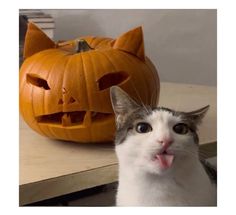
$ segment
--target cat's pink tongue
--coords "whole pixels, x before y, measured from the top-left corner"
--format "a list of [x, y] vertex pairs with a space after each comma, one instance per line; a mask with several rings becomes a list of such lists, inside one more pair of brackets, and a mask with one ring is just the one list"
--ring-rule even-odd
[[156, 157], [159, 161], [160, 163], [160, 165], [162, 169], [166, 169], [170, 167], [172, 164], [174, 159], [174, 155], [166, 154], [157, 154]]

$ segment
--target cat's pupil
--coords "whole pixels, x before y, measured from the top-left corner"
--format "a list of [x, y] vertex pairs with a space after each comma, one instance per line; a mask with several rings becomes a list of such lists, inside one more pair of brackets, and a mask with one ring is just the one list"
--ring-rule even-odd
[[150, 124], [143, 122], [139, 123], [138, 123], [136, 127], [136, 131], [139, 133], [146, 133], [152, 131], [152, 128]]
[[176, 124], [173, 128], [174, 132], [178, 134], [187, 134], [189, 129], [188, 130], [188, 125], [187, 125], [184, 123], [180, 123]]

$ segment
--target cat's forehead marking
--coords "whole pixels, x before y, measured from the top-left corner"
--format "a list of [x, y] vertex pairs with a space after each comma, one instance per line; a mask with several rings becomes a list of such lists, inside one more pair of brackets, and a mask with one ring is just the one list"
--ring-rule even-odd
[[171, 110], [172, 109], [164, 108], [155, 108], [150, 116], [150, 118], [153, 118], [158, 120], [159, 121], [166, 122], [170, 120], [179, 120], [180, 118], [180, 117], [176, 112]]

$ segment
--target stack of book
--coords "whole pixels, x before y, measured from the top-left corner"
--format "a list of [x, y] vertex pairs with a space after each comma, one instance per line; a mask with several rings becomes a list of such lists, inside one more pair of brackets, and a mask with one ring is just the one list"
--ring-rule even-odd
[[24, 59], [23, 58], [23, 54], [24, 44], [25, 36], [27, 29], [27, 21], [23, 16], [19, 16], [19, 65], [20, 67]]
[[53, 39], [54, 34], [55, 23], [52, 17], [48, 14], [43, 13], [41, 10], [33, 9], [20, 9], [19, 14], [20, 12], [20, 16], [23, 16], [28, 22], [32, 22], [35, 24], [41, 29], [52, 39]]

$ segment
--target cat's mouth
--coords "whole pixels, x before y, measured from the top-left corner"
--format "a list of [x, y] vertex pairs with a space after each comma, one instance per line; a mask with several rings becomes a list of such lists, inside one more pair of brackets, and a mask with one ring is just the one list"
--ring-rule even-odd
[[166, 151], [166, 150], [155, 154], [153, 158], [153, 161], [157, 163], [158, 163], [158, 164], [162, 170], [167, 169], [171, 167], [173, 163], [175, 156], [173, 153], [174, 152]]

